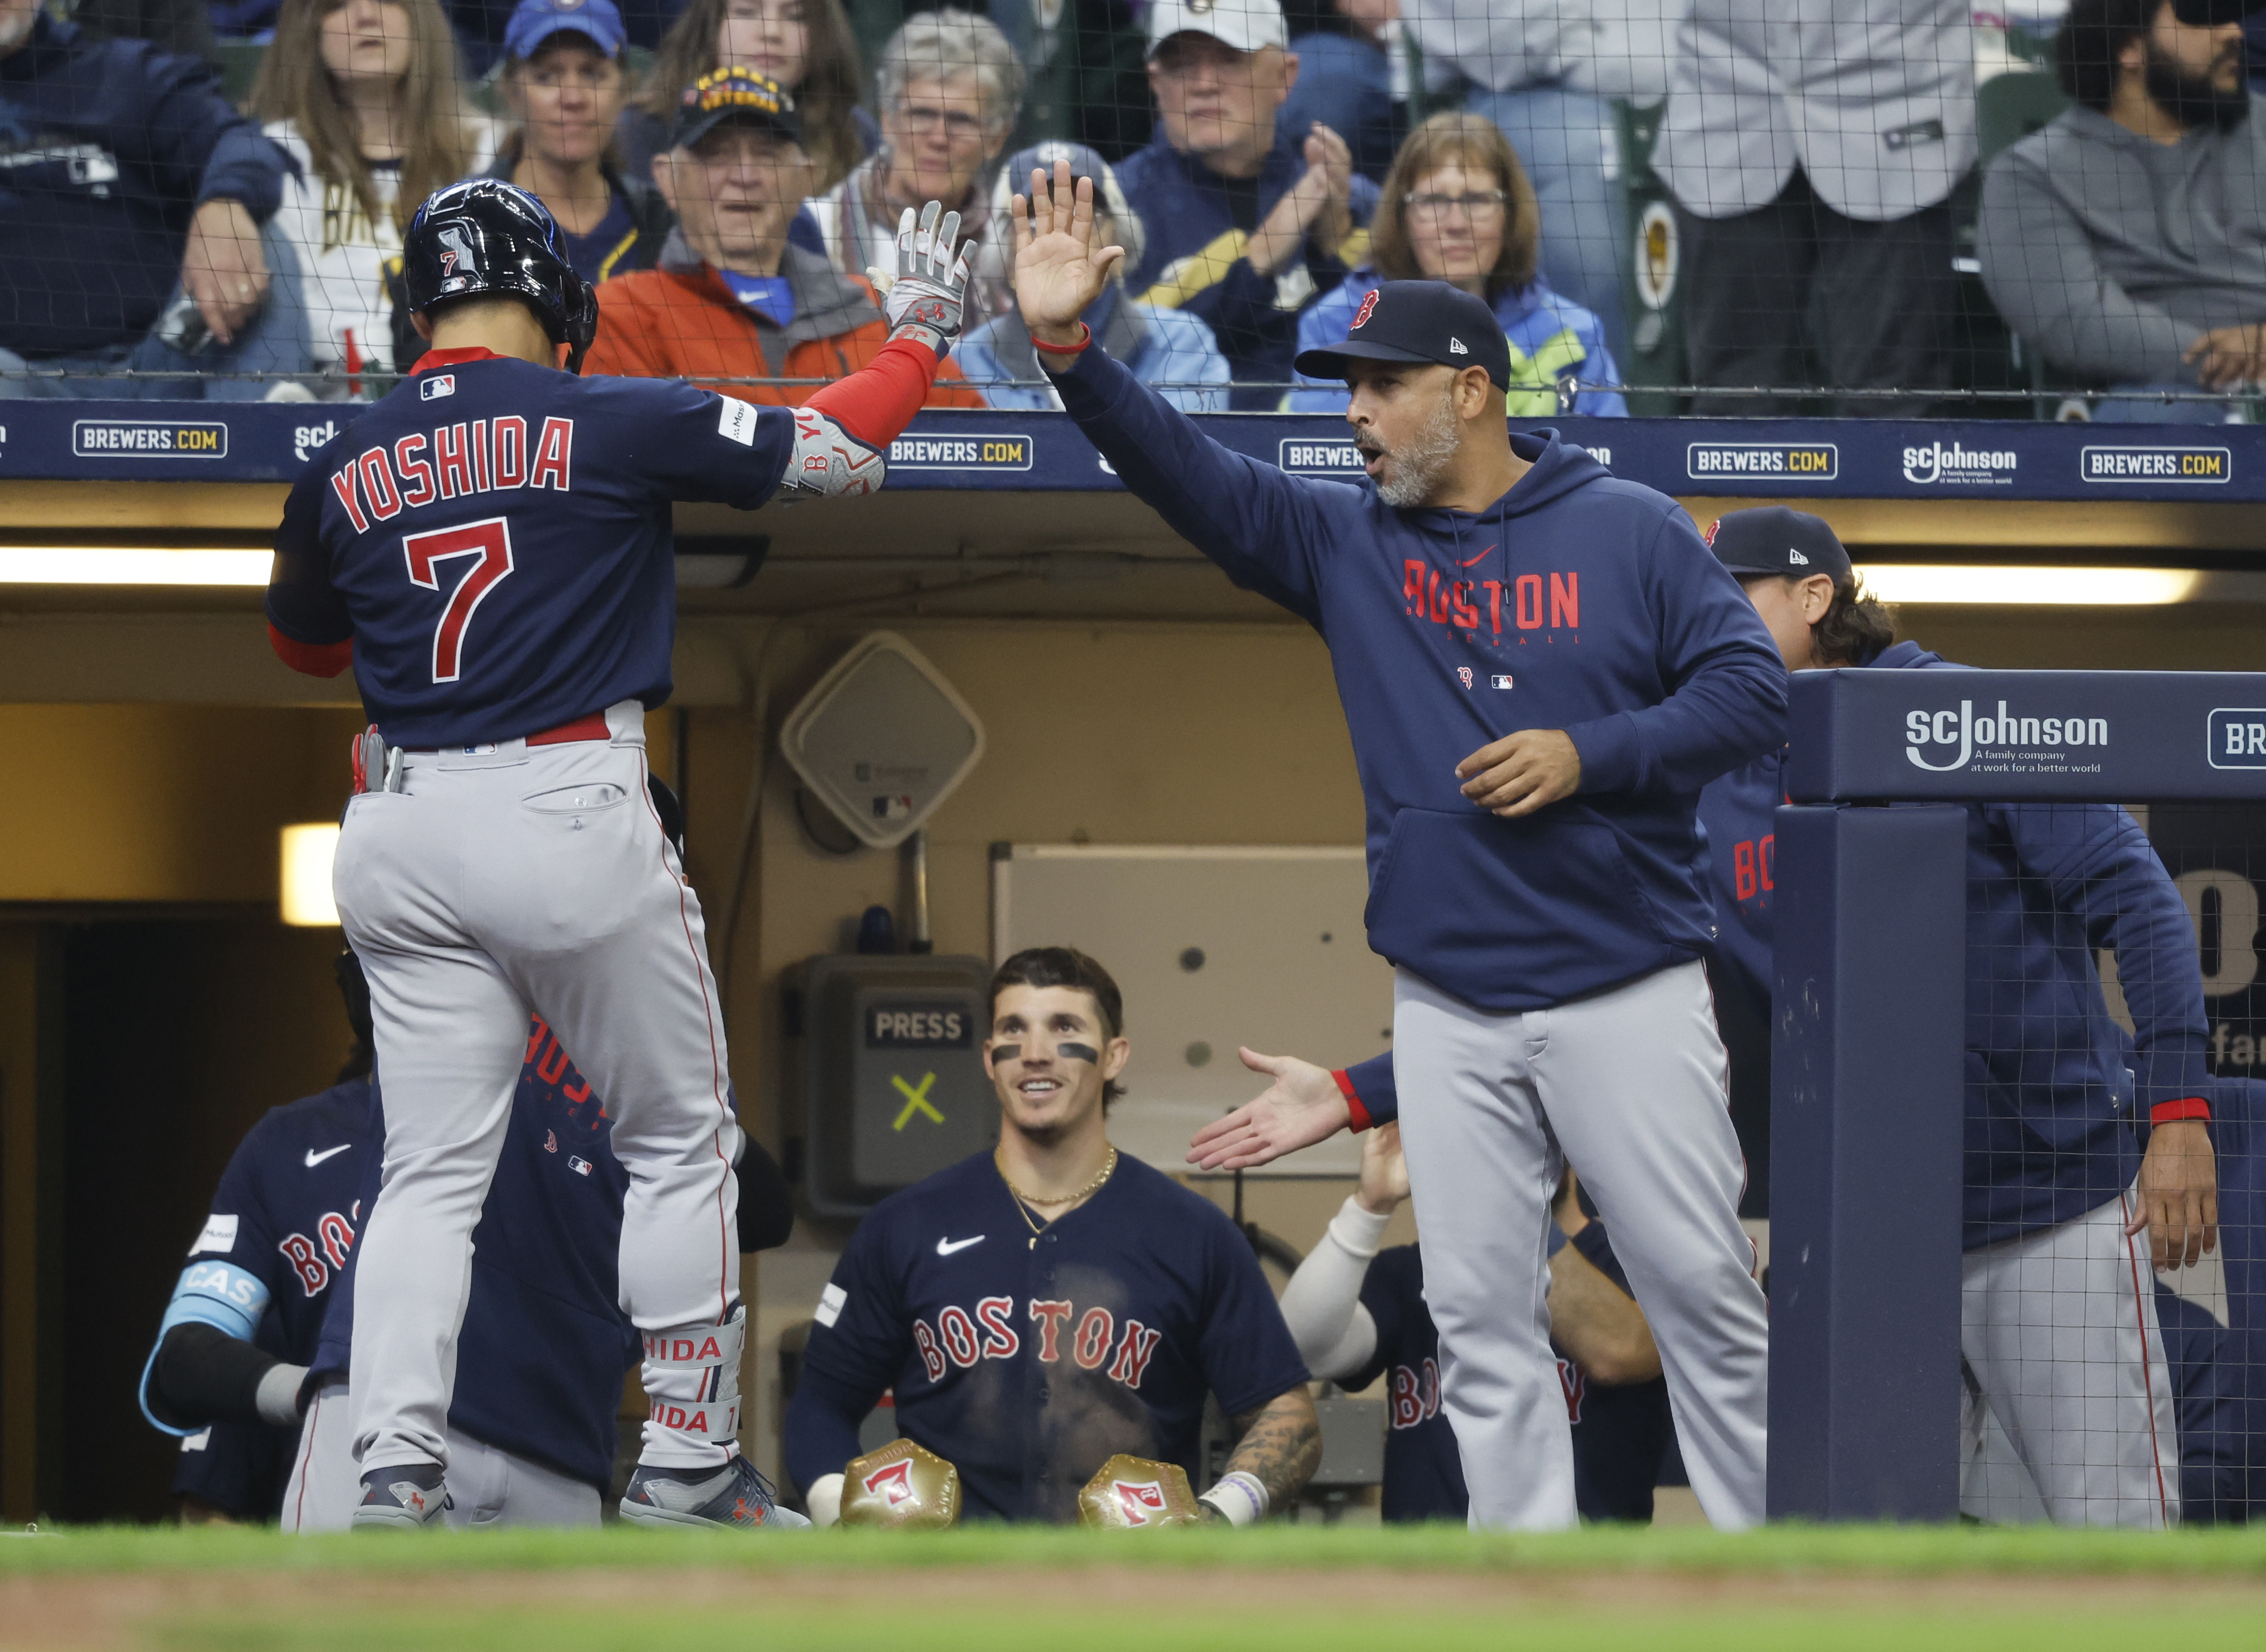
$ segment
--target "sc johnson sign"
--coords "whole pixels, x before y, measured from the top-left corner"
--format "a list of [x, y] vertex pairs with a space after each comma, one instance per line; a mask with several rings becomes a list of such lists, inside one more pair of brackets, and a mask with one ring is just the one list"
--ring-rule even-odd
[[2076, 715], [2036, 717], [2014, 714], [2006, 701], [1998, 702], [1996, 715], [1975, 716], [1972, 701], [1963, 700], [1957, 710], [1910, 710], [1905, 720], [1906, 757], [1915, 767], [1933, 772], [1948, 772], [1972, 767], [1978, 773], [2095, 772], [2099, 763], [2077, 768], [2063, 761], [2072, 748], [2106, 747], [2109, 741], [2108, 719]]

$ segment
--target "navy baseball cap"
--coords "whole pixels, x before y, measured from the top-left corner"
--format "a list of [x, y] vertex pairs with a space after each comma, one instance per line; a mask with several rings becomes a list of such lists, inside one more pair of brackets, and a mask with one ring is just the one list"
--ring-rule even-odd
[[722, 68], [703, 76], [683, 91], [671, 136], [671, 148], [691, 148], [720, 125], [736, 120], [765, 127], [800, 144], [802, 132], [792, 96], [775, 80], [741, 68]]
[[2240, 21], [2266, 7], [2266, 0], [2170, 0], [2177, 21], [2190, 26], [2217, 27]]
[[625, 43], [625, 29], [614, 0], [520, 0], [508, 20], [503, 42], [506, 57], [524, 62], [543, 44], [559, 33], [571, 32], [585, 35], [606, 57], [618, 57]]
[[1486, 302], [1444, 280], [1397, 280], [1381, 284], [1363, 297], [1343, 343], [1299, 353], [1294, 363], [1297, 372], [1313, 379], [1345, 378], [1350, 360], [1441, 364], [1458, 368], [1482, 367], [1495, 387], [1508, 390], [1509, 376], [1509, 345], [1502, 325]]
[[1783, 506], [1765, 506], [1736, 511], [1716, 520], [1707, 531], [1706, 539], [1720, 562], [1734, 574], [1771, 574], [1803, 578], [1821, 573], [1830, 575], [1838, 587], [1851, 579], [1853, 571], [1850, 557], [1827, 523], [1818, 517]]

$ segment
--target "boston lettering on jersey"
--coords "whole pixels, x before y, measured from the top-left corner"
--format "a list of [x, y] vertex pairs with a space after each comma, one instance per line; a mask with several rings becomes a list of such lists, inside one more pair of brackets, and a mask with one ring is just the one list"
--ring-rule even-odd
[[428, 433], [414, 432], [365, 449], [358, 457], [340, 462], [329, 482], [357, 533], [369, 532], [373, 521], [386, 522], [403, 512], [478, 493], [522, 488], [571, 490], [574, 418], [547, 415], [531, 440], [528, 419], [515, 414], [440, 425]]
[[1485, 624], [1495, 639], [1503, 636], [1507, 620], [1513, 631], [1565, 629], [1578, 631], [1580, 624], [1580, 578], [1578, 571], [1552, 571], [1546, 576], [1539, 573], [1520, 574], [1511, 580], [1444, 578], [1442, 571], [1415, 558], [1404, 560], [1403, 601], [1407, 615], [1473, 632]]
[[[324, 1213], [316, 1223], [314, 1239], [296, 1231], [281, 1239], [277, 1247], [295, 1271], [307, 1298], [316, 1297], [327, 1286], [334, 1271], [344, 1268], [357, 1235], [347, 1217], [335, 1211]], [[357, 1199], [353, 1208], [357, 1219], [361, 1205]]]
[[[1095, 1305], [1080, 1313], [1071, 1300], [1032, 1299], [1024, 1317], [1037, 1339], [1037, 1360], [1054, 1365], [1067, 1357], [1083, 1370], [1094, 1371], [1107, 1365], [1108, 1378], [1137, 1391], [1163, 1333], [1128, 1316], [1121, 1335], [1111, 1309]], [[947, 1306], [936, 1316], [933, 1329], [926, 1319], [915, 1319], [911, 1332], [928, 1378], [932, 1383], [945, 1377], [948, 1364], [966, 1370], [983, 1359], [1012, 1360], [1021, 1350], [1013, 1296], [982, 1298], [972, 1313], [957, 1306]]]

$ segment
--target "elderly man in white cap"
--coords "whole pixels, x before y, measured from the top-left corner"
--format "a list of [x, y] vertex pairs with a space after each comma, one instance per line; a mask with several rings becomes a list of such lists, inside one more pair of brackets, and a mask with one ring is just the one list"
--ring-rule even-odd
[[1297, 141], [1276, 135], [1276, 114], [1296, 81], [1298, 59], [1286, 50], [1287, 30], [1278, 0], [1157, 0], [1148, 17], [1148, 70], [1159, 115], [1151, 143], [1121, 164], [1117, 177], [1145, 232], [1143, 251], [1127, 277], [1127, 287], [1141, 303], [1192, 313], [1212, 328], [1236, 381], [1230, 404], [1239, 411], [1273, 408], [1292, 376], [1298, 309], [1337, 285], [1366, 251], [1366, 225], [1378, 200], [1375, 185], [1355, 174], [1346, 143], [1319, 124]]

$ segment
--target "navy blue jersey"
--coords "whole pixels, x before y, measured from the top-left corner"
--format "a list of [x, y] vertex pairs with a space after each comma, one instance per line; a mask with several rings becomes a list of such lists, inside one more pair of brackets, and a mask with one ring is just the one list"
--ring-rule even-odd
[[1700, 796], [1699, 814], [1708, 840], [1717, 931], [1711, 962], [1724, 966], [1751, 1004], [1766, 1008], [1772, 998], [1775, 862], [1774, 812], [1784, 798], [1782, 769], [1785, 753], [1782, 750], [1763, 753], [1707, 784]]
[[2226, 1321], [2223, 1326], [2204, 1307], [2176, 1297], [2159, 1281], [2157, 1303], [2179, 1420], [2183, 1522], [2240, 1522], [2266, 1517], [2266, 1180], [2256, 1152], [2258, 1126], [2266, 1117], [2266, 1081], [2218, 1078], [2207, 1086], [2218, 1183], [2219, 1245], [2226, 1290]]
[[[459, 1339], [450, 1423], [463, 1433], [602, 1488], [610, 1484], [623, 1380], [641, 1354], [639, 1338], [618, 1304], [618, 1264], [622, 1209], [629, 1177], [610, 1146], [610, 1118], [539, 1017], [534, 1022], [504, 1145], [473, 1242], [471, 1295]], [[350, 1367], [354, 1270], [351, 1264], [325, 1319], [316, 1369], [321, 1374], [343, 1376]], [[363, 1183], [364, 1197], [375, 1203], [381, 1178], [374, 1167]]]
[[823, 1295], [786, 1423], [787, 1468], [805, 1488], [858, 1455], [858, 1423], [892, 1387], [902, 1433], [958, 1466], [966, 1514], [979, 1518], [1073, 1520], [1078, 1490], [1115, 1452], [1177, 1463], [1199, 1484], [1199, 1430], [1207, 1389], [1231, 1417], [1253, 1410], [1305, 1382], [1307, 1373], [1249, 1244], [1218, 1207], [1128, 1155], [1094, 1197], [1034, 1234], [988, 1153], [974, 1156], [882, 1201], [861, 1223]]
[[317, 650], [351, 641], [365, 711], [391, 744], [416, 749], [481, 743], [543, 732], [631, 698], [655, 707], [669, 695], [676, 598], [669, 508], [673, 499], [715, 501], [751, 509], [771, 497], [793, 448], [793, 416], [668, 381], [577, 377], [484, 351], [428, 352], [413, 374], [359, 418], [310, 463], [285, 506], [267, 608], [271, 625], [289, 643]]
[[[1370, 1361], [1341, 1385], [1356, 1392], [1389, 1372], [1389, 1422], [1381, 1513], [1385, 1521], [1464, 1520], [1469, 1500], [1458, 1446], [1441, 1402], [1437, 1334], [1422, 1296], [1421, 1247], [1411, 1245], [1381, 1250], [1369, 1265], [1359, 1299], [1377, 1326], [1378, 1345]], [[1616, 1386], [1591, 1383], [1573, 1362], [1561, 1357], [1557, 1361], [1572, 1430], [1577, 1510], [1587, 1520], [1649, 1521], [1660, 1466], [1673, 1435], [1664, 1379]], [[1632, 1294], [1600, 1222], [1591, 1221], [1572, 1243], [1625, 1293]], [[1553, 1254], [1567, 1242], [1553, 1223]]]
[[[361, 1219], [360, 1192], [365, 1171], [376, 1162], [379, 1139], [369, 1081], [357, 1079], [266, 1113], [244, 1137], [223, 1173], [190, 1259], [223, 1259], [259, 1278], [270, 1295], [253, 1340], [264, 1350], [289, 1364], [311, 1365], [335, 1283], [349, 1260]], [[275, 1514], [289, 1466], [292, 1440], [287, 1431], [246, 1424], [221, 1424], [186, 1438], [173, 1488], [243, 1519], [264, 1519]]]

